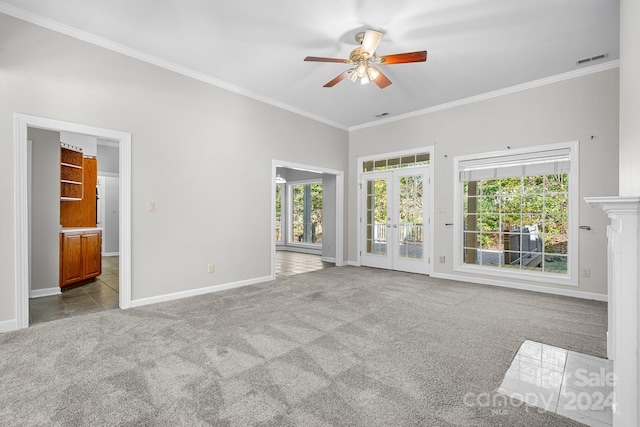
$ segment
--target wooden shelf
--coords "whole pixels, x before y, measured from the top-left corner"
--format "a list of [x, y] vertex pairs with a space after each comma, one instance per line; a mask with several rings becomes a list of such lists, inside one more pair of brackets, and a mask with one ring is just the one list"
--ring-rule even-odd
[[60, 180], [61, 178], [60, 197], [61, 200], [74, 201], [83, 199], [83, 165], [84, 161], [82, 152], [73, 150], [61, 146]]
[[76, 166], [81, 168], [83, 164], [83, 153], [80, 151], [72, 150], [61, 146], [61, 164]]

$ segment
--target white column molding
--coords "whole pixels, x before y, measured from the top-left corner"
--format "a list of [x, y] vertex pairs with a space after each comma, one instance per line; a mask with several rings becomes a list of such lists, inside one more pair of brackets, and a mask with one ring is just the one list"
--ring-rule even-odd
[[638, 330], [639, 326], [638, 309], [640, 303], [638, 289], [638, 214], [640, 210], [640, 197], [615, 197], [586, 197], [585, 202], [592, 207], [602, 208], [612, 221], [607, 229], [608, 245], [608, 314], [609, 326], [607, 347], [609, 359], [613, 360], [614, 378], [613, 426], [638, 426]]

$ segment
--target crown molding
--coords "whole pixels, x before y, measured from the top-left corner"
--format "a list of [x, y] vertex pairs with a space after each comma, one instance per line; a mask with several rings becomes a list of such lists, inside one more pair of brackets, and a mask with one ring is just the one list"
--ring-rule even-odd
[[539, 87], [608, 70], [620, 67], [620, 60], [614, 60], [600, 64], [540, 79], [517, 85], [478, 95], [454, 101], [399, 115], [359, 125], [348, 127], [349, 132], [382, 125], [393, 122], [403, 120], [453, 108], [502, 96]]
[[86, 42], [162, 68], [235, 93], [336, 128], [350, 132], [445, 110], [542, 86], [595, 73], [619, 67], [620, 61], [616, 60], [549, 77], [446, 103], [387, 118], [352, 126], [345, 125], [256, 93], [230, 83], [215, 78], [205, 74], [106, 39], [10, 5], [0, 1], [0, 12], [13, 17], [39, 26]]
[[348, 131], [348, 126], [338, 123], [259, 94], [202, 73], [126, 46], [78, 29], [7, 4], [0, 1], [0, 12], [13, 17], [33, 24], [115, 52], [162, 68], [211, 85], [236, 93], [290, 112], [343, 130]]

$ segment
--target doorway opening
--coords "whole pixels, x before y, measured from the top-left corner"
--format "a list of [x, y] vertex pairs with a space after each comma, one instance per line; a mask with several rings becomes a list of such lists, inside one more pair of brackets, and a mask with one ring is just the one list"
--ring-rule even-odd
[[282, 161], [272, 160], [272, 180], [273, 184], [272, 203], [272, 262], [271, 277], [286, 276], [336, 266], [343, 265], [343, 217], [344, 213], [343, 190], [344, 175], [342, 171]]
[[117, 269], [113, 266], [107, 267], [112, 274], [117, 274], [118, 292], [117, 303], [120, 308], [129, 308], [131, 304], [131, 155], [131, 134], [123, 132], [15, 113], [14, 118], [14, 163], [16, 236], [15, 242], [16, 262], [15, 294], [16, 302], [16, 329], [29, 327], [29, 303], [31, 278], [32, 272], [30, 268], [31, 253], [30, 232], [32, 208], [30, 204], [31, 193], [30, 188], [28, 130], [32, 129], [88, 135], [110, 141], [118, 146], [118, 156], [117, 160], [120, 178], [118, 185], [118, 258]]

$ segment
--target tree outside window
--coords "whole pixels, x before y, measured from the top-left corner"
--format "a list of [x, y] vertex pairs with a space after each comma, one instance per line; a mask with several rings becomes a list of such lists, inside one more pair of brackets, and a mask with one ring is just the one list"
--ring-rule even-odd
[[322, 183], [313, 183], [311, 184], [291, 185], [292, 197], [292, 206], [291, 243], [322, 244]]

